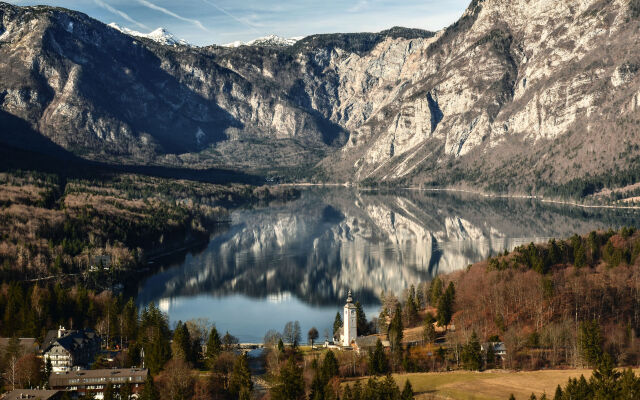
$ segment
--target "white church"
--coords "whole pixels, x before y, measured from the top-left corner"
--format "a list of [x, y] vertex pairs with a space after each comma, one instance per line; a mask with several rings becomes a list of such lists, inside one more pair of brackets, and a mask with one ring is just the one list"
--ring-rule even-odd
[[348, 295], [347, 302], [344, 307], [343, 324], [343, 331], [341, 337], [342, 345], [345, 347], [350, 347], [352, 343], [356, 340], [357, 336], [357, 328], [356, 307], [353, 303], [351, 292], [349, 290]]

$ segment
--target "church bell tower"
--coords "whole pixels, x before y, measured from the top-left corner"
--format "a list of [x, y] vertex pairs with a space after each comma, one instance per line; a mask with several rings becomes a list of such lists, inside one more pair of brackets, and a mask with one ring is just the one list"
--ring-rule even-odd
[[346, 305], [344, 306], [343, 329], [343, 346], [349, 347], [353, 341], [357, 338], [357, 327], [356, 308], [353, 302], [351, 291], [349, 291]]

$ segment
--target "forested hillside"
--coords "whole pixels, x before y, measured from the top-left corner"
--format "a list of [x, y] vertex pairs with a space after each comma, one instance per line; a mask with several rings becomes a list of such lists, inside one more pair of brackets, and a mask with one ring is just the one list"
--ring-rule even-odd
[[100, 278], [92, 278], [106, 273], [115, 274], [130, 271], [149, 257], [207, 240], [214, 225], [224, 223], [228, 218], [228, 208], [248, 203], [295, 195], [296, 190], [259, 188], [243, 185], [224, 186], [127, 174], [108, 173], [89, 176], [14, 170], [0, 175], [0, 279], [38, 279], [78, 275], [83, 279], [98, 282]]
[[[575, 236], [567, 240], [552, 240], [545, 244], [522, 246], [509, 253], [469, 267], [465, 270], [445, 277], [456, 284], [455, 316], [456, 332], [451, 334], [453, 343], [466, 343], [474, 330], [483, 341], [495, 335], [504, 340], [508, 350], [506, 366], [510, 368], [526, 368], [531, 369], [563, 365], [578, 366], [595, 365], [602, 354], [607, 353], [618, 365], [636, 365], [640, 359], [640, 256], [640, 234], [633, 229], [625, 228], [618, 232], [593, 232], [585, 237]], [[595, 344], [599, 349], [588, 349]]]

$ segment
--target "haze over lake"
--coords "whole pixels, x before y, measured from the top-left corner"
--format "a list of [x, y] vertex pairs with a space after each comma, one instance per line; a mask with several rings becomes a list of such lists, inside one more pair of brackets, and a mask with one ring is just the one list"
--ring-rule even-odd
[[170, 315], [171, 324], [195, 318], [208, 318], [223, 333], [227, 330], [244, 342], [260, 342], [268, 329], [281, 330], [287, 321], [300, 320], [305, 341], [308, 329], [316, 325], [322, 338], [345, 301], [349, 289], [364, 306], [368, 318], [378, 314], [378, 297], [382, 291], [399, 294], [410, 285], [429, 280], [437, 274], [451, 272], [528, 242], [546, 242], [550, 237], [565, 238], [575, 233], [584, 234], [592, 230], [640, 224], [640, 212], [627, 210], [590, 209], [541, 203], [537, 200], [493, 199], [469, 195], [415, 191], [360, 191], [345, 188], [305, 189], [298, 200], [235, 211], [228, 228], [214, 234], [206, 247], [167, 262], [139, 286], [137, 299], [139, 307], [153, 302]]

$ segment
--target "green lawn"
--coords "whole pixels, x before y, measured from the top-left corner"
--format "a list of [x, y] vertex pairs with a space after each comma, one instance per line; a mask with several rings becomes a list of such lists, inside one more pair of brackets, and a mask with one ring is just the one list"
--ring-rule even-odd
[[[459, 371], [444, 373], [422, 373], [393, 375], [401, 390], [407, 379], [411, 382], [417, 399], [430, 399], [491, 400], [496, 399], [507, 400], [512, 393], [518, 399], [528, 399], [532, 392], [538, 397], [544, 393], [552, 398], [559, 383], [563, 387], [570, 377], [578, 377], [583, 373], [587, 379], [591, 374], [591, 370], [571, 369], [573, 370], [551, 370], [527, 372], [515, 372], [501, 371], [477, 372]], [[362, 382], [366, 384], [366, 379]]]

